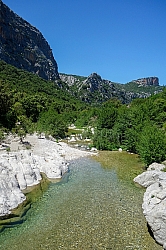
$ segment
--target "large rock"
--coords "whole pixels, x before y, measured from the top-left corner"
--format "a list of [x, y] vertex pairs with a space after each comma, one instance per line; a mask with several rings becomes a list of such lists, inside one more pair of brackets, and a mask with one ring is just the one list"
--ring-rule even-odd
[[135, 178], [134, 179], [135, 182], [140, 184], [141, 186], [146, 187], [146, 188], [155, 183], [161, 181], [159, 180], [163, 180], [166, 181], [166, 173], [164, 172], [162, 172], [158, 170], [150, 170], [152, 171], [147, 171], [142, 173], [142, 174], [139, 175]]
[[4, 161], [3, 164], [1, 161], [0, 166], [0, 216], [3, 216], [9, 214], [11, 210], [15, 208], [26, 199], [26, 198], [22, 192], [21, 191], [17, 180], [15, 175], [12, 171], [12, 170], [11, 166], [7, 164], [8, 163]]
[[26, 21], [20, 17], [11, 10], [0, 0], [0, 59], [5, 61], [7, 63], [17, 67], [18, 68], [23, 69], [36, 74], [43, 78], [47, 80], [58, 80], [59, 78], [58, 69], [57, 64], [53, 56], [52, 51], [48, 43], [43, 36], [39, 30], [34, 27]]
[[46, 174], [48, 178], [61, 178], [62, 176], [68, 169], [67, 164], [62, 156], [60, 156], [57, 150], [52, 151], [49, 147], [44, 150], [46, 150], [45, 156], [36, 155], [29, 151], [23, 150], [18, 152], [6, 153], [2, 154], [0, 158], [0, 217], [10, 213], [13, 208], [15, 208], [26, 199], [25, 195], [20, 191], [25, 189], [29, 186], [37, 185], [41, 180], [40, 171]]
[[157, 165], [156, 163], [151, 166], [150, 165], [149, 171], [147, 171], [138, 176], [133, 180], [138, 183], [144, 187], [147, 187], [146, 191], [144, 195], [142, 209], [143, 207], [143, 212], [148, 223], [150, 227], [156, 241], [166, 249], [166, 173], [159, 170], [150, 170], [151, 168], [154, 169], [159, 169], [163, 167], [161, 163]]
[[[143, 203], [142, 208], [143, 206], [143, 212], [148, 223], [153, 233], [155, 240], [160, 244], [164, 246], [165, 245], [166, 247], [166, 177], [164, 181], [159, 181], [149, 186], [146, 191], [144, 195]], [[166, 176], [166, 172], [165, 175]]]

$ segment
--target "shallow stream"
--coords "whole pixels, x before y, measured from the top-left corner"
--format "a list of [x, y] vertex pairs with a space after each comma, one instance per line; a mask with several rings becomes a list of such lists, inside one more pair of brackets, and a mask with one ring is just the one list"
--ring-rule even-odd
[[32, 204], [31, 209], [27, 212], [25, 222], [12, 228], [5, 229], [0, 235], [0, 250], [24, 250], [22, 249], [31, 250], [45, 249], [56, 250], [62, 249], [69, 250], [75, 249], [84, 250], [105, 250], [103, 249], [116, 250], [129, 249], [136, 250], [154, 250], [163, 249], [153, 239], [148, 232], [147, 225], [143, 215], [141, 206], [142, 204], [143, 194], [145, 190], [132, 184], [125, 180], [119, 178], [116, 168], [108, 169], [102, 168], [100, 164], [92, 159], [84, 158], [70, 163], [70, 173], [65, 175], [61, 182], [57, 183], [51, 183], [47, 191], [45, 191], [38, 201]]

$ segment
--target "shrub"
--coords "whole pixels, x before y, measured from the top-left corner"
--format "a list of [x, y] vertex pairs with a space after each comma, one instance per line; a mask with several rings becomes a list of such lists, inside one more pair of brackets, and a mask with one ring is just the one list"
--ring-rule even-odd
[[140, 135], [139, 141], [137, 146], [138, 152], [142, 160], [148, 165], [154, 162], [158, 162], [159, 163], [165, 160], [166, 150], [166, 138], [164, 132], [153, 125], [154, 126], [147, 125], [142, 131], [142, 132]]

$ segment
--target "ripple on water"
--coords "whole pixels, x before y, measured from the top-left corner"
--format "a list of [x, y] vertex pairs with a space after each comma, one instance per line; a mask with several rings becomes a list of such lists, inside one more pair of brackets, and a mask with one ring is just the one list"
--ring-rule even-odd
[[20, 250], [25, 249], [29, 250], [48, 249], [54, 250], [63, 249], [68, 250], [73, 249], [86, 250], [91, 249], [96, 250], [105, 249], [122, 250], [120, 249], [147, 250], [162, 249], [149, 235], [147, 229], [146, 224], [141, 207], [143, 194], [144, 190], [137, 188], [119, 180], [115, 170], [105, 170], [100, 167], [100, 164], [90, 159], [82, 159], [71, 163], [70, 167], [71, 171], [59, 184], [52, 183], [49, 188], [38, 202], [33, 204], [31, 209], [27, 214], [27, 219], [23, 224], [16, 227], [5, 230], [0, 236], [0, 249], [11, 250], [18, 249]]

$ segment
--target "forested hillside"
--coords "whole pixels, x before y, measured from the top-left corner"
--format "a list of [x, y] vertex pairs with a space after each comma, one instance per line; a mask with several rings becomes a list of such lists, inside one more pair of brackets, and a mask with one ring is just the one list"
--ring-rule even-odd
[[77, 116], [79, 111], [83, 109], [85, 105], [79, 101], [75, 100], [68, 92], [62, 89], [62, 82], [59, 82], [59, 86], [53, 82], [44, 80], [41, 78], [31, 73], [29, 73], [23, 70], [20, 70], [0, 60], [0, 120], [1, 130], [5, 130], [20, 134], [20, 135], [29, 132], [37, 130], [38, 131], [43, 131], [56, 137], [64, 137], [68, 125], [75, 120]]
[[165, 160], [166, 152], [166, 90], [164, 87], [162, 92], [145, 99], [135, 99], [129, 105], [123, 104], [115, 98], [110, 99], [99, 106], [94, 107], [80, 101], [70, 95], [65, 84], [59, 80], [59, 86], [53, 82], [44, 80], [35, 75], [16, 68], [1, 61], [0, 64], [0, 123], [1, 139], [4, 132], [10, 132], [18, 134], [21, 137], [27, 133], [39, 132], [44, 132], [51, 135], [56, 138], [65, 138], [68, 127], [73, 122], [78, 128], [87, 127], [87, 132], [89, 127], [94, 127], [94, 135], [89, 129], [88, 137], [92, 138], [92, 145], [101, 150], [116, 150], [121, 147], [124, 150], [139, 154], [145, 164], [149, 164], [155, 161], [160, 162]]

